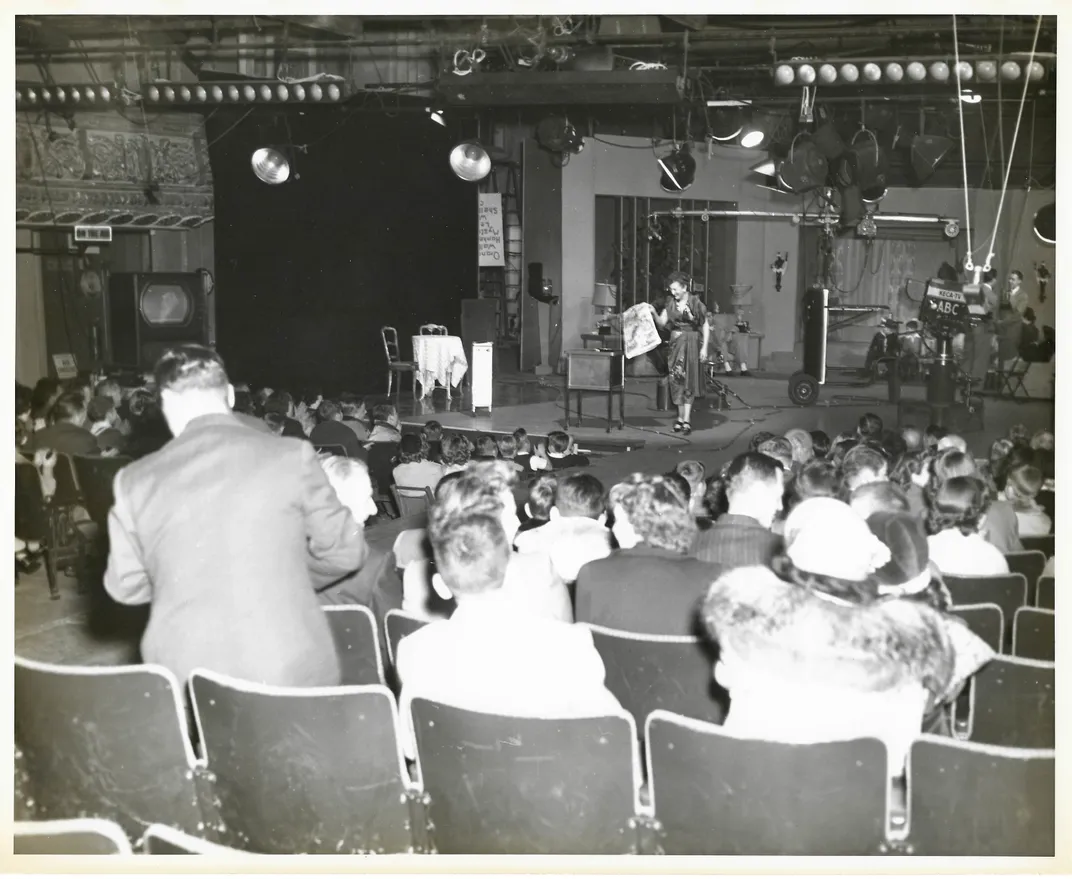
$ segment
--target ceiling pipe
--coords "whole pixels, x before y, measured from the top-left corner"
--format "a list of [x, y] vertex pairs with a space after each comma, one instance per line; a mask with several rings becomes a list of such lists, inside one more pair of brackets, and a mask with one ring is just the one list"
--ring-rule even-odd
[[[701, 217], [772, 218], [797, 219], [805, 223], [821, 223], [819, 215], [785, 211], [714, 210], [693, 210], [674, 209], [649, 212], [649, 218], [670, 217], [674, 218]], [[944, 225], [955, 224], [959, 226], [961, 221], [957, 219], [935, 215], [889, 214], [875, 213], [872, 218], [877, 221], [906, 224], [925, 225]]]

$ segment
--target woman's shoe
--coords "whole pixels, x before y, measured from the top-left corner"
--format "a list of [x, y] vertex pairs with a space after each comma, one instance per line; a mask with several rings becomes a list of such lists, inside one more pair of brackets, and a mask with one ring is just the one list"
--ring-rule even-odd
[[683, 434], [687, 436], [687, 435], [691, 434], [692, 430], [691, 424], [688, 422], [683, 422], [681, 430]]
[[674, 421], [673, 430], [676, 433], [681, 433], [684, 429], [685, 423], [680, 420]]

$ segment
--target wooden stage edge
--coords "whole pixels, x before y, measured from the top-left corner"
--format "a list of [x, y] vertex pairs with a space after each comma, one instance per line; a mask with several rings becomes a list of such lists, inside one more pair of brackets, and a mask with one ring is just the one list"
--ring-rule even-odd
[[[611, 435], [597, 437], [593, 436], [575, 437], [579, 445], [586, 449], [596, 452], [615, 452], [636, 451], [644, 448], [647, 442], [642, 438], [617, 438], [612, 431]], [[512, 434], [512, 430], [499, 429], [488, 427], [466, 427], [443, 424], [444, 432], [457, 433], [473, 437], [480, 435], [501, 436]], [[404, 417], [399, 420], [404, 432], [417, 432], [428, 421], [433, 419], [428, 417], [417, 420]], [[542, 443], [546, 442], [549, 433], [526, 429], [530, 440]], [[593, 417], [592, 423], [596, 423]]]

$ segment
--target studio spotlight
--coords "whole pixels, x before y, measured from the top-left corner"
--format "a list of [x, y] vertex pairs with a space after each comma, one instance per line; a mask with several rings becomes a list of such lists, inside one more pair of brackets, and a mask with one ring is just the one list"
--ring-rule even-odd
[[289, 161], [279, 150], [272, 148], [259, 148], [253, 154], [251, 160], [251, 167], [258, 179], [267, 184], [274, 185], [282, 184], [289, 179], [291, 170]]
[[744, 129], [740, 142], [741, 146], [745, 148], [755, 148], [760, 146], [766, 138], [766, 134], [763, 130], [751, 125]]
[[914, 137], [911, 142], [910, 153], [911, 165], [917, 181], [922, 182], [931, 176], [938, 165], [953, 148], [954, 142], [950, 139], [942, 136], [921, 134]]
[[717, 109], [710, 115], [710, 134], [713, 139], [720, 142], [733, 141], [741, 133], [743, 125], [742, 114], [739, 109], [726, 107]]
[[777, 160], [773, 157], [770, 156], [751, 166], [750, 171], [766, 177], [774, 177], [777, 173]]
[[1033, 231], [1040, 241], [1053, 246], [1056, 242], [1056, 207], [1055, 202], [1044, 206], [1036, 213], [1033, 225]]
[[[865, 129], [854, 136], [854, 141], [839, 163], [837, 173], [839, 182], [843, 185], [856, 185], [862, 190], [885, 190], [889, 169], [889, 162], [884, 150], [879, 146], [875, 134]], [[870, 136], [868, 141], [856, 142], [861, 133]]]
[[446, 127], [447, 124], [444, 113], [442, 110], [431, 107], [425, 108], [428, 113], [431, 120], [441, 126]]
[[449, 159], [450, 166], [457, 177], [468, 182], [476, 182], [485, 178], [491, 171], [491, 159], [486, 150], [477, 141], [468, 141], [459, 144], [452, 149]]
[[959, 224], [955, 221], [951, 221], [946, 223], [943, 230], [945, 237], [952, 239], [956, 238], [959, 234], [960, 230]]
[[788, 157], [781, 162], [778, 173], [779, 181], [787, 188], [796, 193], [808, 192], [824, 184], [828, 171], [828, 161], [819, 148], [812, 141], [794, 139]]
[[689, 143], [685, 143], [667, 156], [657, 160], [662, 172], [659, 185], [666, 191], [671, 192], [685, 191], [694, 182], [696, 167], [695, 159], [691, 155]]

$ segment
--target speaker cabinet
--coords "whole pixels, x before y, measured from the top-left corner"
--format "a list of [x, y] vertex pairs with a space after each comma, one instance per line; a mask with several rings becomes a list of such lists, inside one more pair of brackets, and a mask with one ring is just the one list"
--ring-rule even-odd
[[111, 366], [142, 370], [150, 370], [165, 350], [176, 345], [194, 343], [212, 347], [215, 343], [213, 304], [204, 275], [196, 273], [114, 273], [109, 276], [105, 309], [106, 321], [107, 359]]
[[621, 389], [624, 383], [624, 355], [620, 352], [612, 352], [575, 350], [568, 353], [567, 380], [567, 390], [578, 390], [609, 391]]

